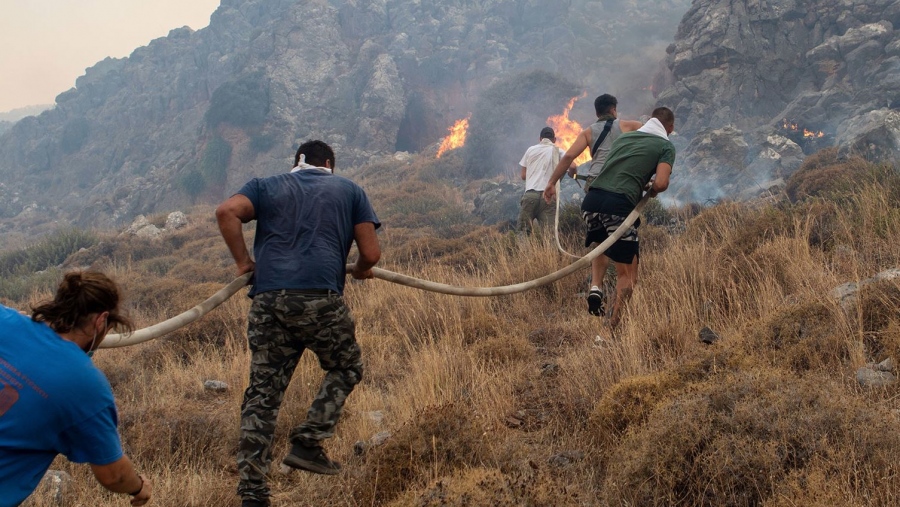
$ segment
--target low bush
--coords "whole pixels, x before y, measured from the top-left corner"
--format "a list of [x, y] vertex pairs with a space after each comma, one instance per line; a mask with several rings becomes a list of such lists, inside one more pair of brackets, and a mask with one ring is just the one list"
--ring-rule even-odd
[[443, 474], [462, 468], [475, 466], [489, 459], [489, 448], [483, 437], [484, 432], [474, 422], [466, 406], [459, 404], [449, 404], [426, 409], [396, 431], [390, 440], [367, 456], [366, 472], [354, 487], [352, 493], [355, 500], [362, 505], [382, 504], [391, 500], [407, 490], [422, 486], [436, 472]]
[[28, 274], [63, 264], [68, 256], [83, 248], [88, 248], [96, 243], [97, 238], [93, 233], [73, 228], [63, 228], [54, 232], [30, 246], [20, 250], [16, 250], [0, 254], [0, 277]]
[[878, 177], [874, 166], [862, 158], [857, 156], [845, 157], [840, 155], [838, 148], [829, 148], [820, 151], [806, 158], [801, 166], [786, 182], [785, 191], [789, 198], [794, 202], [816, 197], [842, 198], [848, 196], [863, 183], [873, 181]]
[[253, 72], [223, 84], [216, 89], [211, 96], [209, 108], [206, 113], [205, 120], [210, 127], [215, 127], [224, 122], [237, 127], [247, 128], [261, 125], [265, 120], [269, 112], [270, 104], [270, 85], [268, 79], [263, 72]]
[[200, 172], [207, 186], [211, 186], [224, 184], [231, 158], [232, 152], [232, 147], [226, 140], [219, 136], [213, 136], [207, 144], [200, 162]]
[[682, 505], [762, 505], [781, 497], [785, 484], [802, 484], [805, 478], [846, 477], [846, 469], [854, 470], [853, 484], [844, 494], [854, 490], [873, 499], [881, 498], [872, 505], [884, 505], [900, 481], [895, 477], [900, 468], [892, 454], [900, 445], [900, 437], [886, 412], [858, 399], [838, 386], [816, 376], [800, 378], [771, 369], [757, 369], [716, 376], [715, 382], [707, 382], [677, 396], [671, 396], [651, 410], [645, 424], [628, 432], [619, 445], [606, 453], [614, 462], [603, 481], [603, 503], [655, 506]]
[[802, 304], [787, 306], [764, 321], [750, 334], [746, 343], [747, 351], [765, 352], [763, 357], [768, 358], [773, 366], [794, 371], [801, 374], [811, 370], [824, 370], [841, 371], [850, 367], [851, 352], [849, 340], [838, 316], [836, 307], [818, 302], [807, 302]]
[[177, 177], [177, 186], [186, 194], [192, 198], [196, 198], [205, 191], [207, 185], [202, 174], [197, 169], [188, 169]]

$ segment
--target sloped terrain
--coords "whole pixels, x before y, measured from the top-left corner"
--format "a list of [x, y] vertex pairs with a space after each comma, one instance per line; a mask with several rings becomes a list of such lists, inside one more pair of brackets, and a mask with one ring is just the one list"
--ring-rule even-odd
[[[596, 343], [600, 321], [587, 314], [582, 295], [585, 273], [530, 292], [497, 298], [461, 298], [428, 293], [375, 280], [348, 284], [346, 298], [356, 316], [367, 376], [350, 397], [335, 438], [327, 443], [329, 453], [344, 464], [345, 472], [333, 478], [272, 472], [275, 506], [323, 505], [572, 505], [830, 505], [893, 506], [900, 498], [900, 384], [869, 388], [856, 381], [859, 368], [900, 358], [900, 280], [888, 277], [861, 286], [852, 299], [840, 299], [832, 289], [900, 266], [900, 178], [895, 170], [825, 152], [800, 169], [787, 185], [794, 191], [765, 201], [666, 210], [668, 227], [644, 226], [641, 279], [618, 334]], [[234, 493], [239, 407], [249, 359], [245, 343], [247, 299], [238, 295], [197, 323], [159, 340], [125, 349], [103, 350], [94, 357], [112, 383], [118, 401], [123, 439], [138, 468], [155, 480], [157, 504], [177, 507], [239, 505]], [[463, 285], [500, 285], [536, 278], [568, 263], [549, 243], [525, 239], [453, 218], [460, 196], [437, 169], [463, 162], [451, 159], [375, 166], [350, 175], [368, 189], [383, 221], [384, 267], [434, 280]], [[231, 278], [231, 262], [217, 232], [210, 207], [192, 211], [188, 226], [154, 240], [97, 232], [93, 244], [67, 258], [63, 269], [90, 266], [108, 272], [125, 286], [130, 313], [144, 326], [191, 307]], [[287, 451], [286, 433], [303, 418], [321, 374], [314, 357], [303, 358], [278, 420], [275, 460]], [[123, 498], [103, 494], [86, 468], [59, 460], [53, 465], [76, 478], [68, 497], [76, 505], [120, 506]], [[27, 253], [54, 251], [46, 246], [15, 257], [23, 285], [44, 290], [14, 296], [3, 287], [4, 303], [20, 306], [46, 296], [59, 271], [28, 272]], [[204, 380], [226, 381], [224, 393], [204, 390]], [[704, 327], [720, 338], [709, 346], [697, 339]], [[401, 190], [429, 201], [429, 207], [403, 200]], [[854, 181], [820, 176], [856, 170]], [[31, 506], [53, 505], [51, 497], [38, 495]], [[574, 251], [578, 237], [564, 238]]]

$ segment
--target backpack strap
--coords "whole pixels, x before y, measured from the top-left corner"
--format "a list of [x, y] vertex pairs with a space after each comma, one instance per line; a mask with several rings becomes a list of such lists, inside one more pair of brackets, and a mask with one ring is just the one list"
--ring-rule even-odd
[[595, 142], [591, 150], [591, 158], [593, 159], [594, 155], [609, 133], [613, 124], [614, 120], [610, 119], [605, 122], [605, 125], [601, 133], [598, 138]]

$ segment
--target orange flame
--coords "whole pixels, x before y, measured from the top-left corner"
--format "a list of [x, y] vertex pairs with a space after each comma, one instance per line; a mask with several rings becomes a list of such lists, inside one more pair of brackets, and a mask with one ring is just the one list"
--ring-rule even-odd
[[[581, 96], [572, 98], [568, 103], [562, 114], [552, 116], [547, 119], [547, 125], [554, 129], [558, 145], [565, 149], [571, 146], [583, 129], [580, 124], [570, 119], [569, 114], [573, 107], [576, 100], [584, 96], [584, 93]], [[590, 153], [586, 149], [582, 154], [577, 157], [575, 161], [576, 165], [579, 165], [590, 160]]]
[[805, 129], [804, 128], [803, 133], [804, 138], [819, 138], [824, 137], [824, 133], [821, 131], [815, 132]]
[[470, 115], [465, 118], [457, 121], [454, 125], [448, 128], [450, 134], [444, 138], [437, 152], [436, 158], [440, 158], [447, 151], [464, 146], [467, 132]]
[[[820, 131], [811, 131], [805, 128], [802, 129], [804, 139], [805, 138], [810, 139], [821, 138], [825, 136], [824, 132]], [[783, 129], [798, 132], [801, 130], [797, 122], [786, 120], [788, 119], [783, 119], [782, 125]]]

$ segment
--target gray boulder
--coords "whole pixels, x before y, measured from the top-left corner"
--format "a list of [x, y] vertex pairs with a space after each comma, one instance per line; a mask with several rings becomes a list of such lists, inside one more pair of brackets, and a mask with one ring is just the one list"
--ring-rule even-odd
[[[66, 472], [52, 469], [45, 473], [34, 492], [22, 505], [22, 507], [33, 507], [37, 505], [51, 505], [61, 507], [76, 504], [71, 498], [74, 491], [74, 478]], [[37, 499], [42, 500], [39, 504]]]
[[122, 234], [143, 238], [155, 239], [160, 237], [163, 231], [153, 224], [143, 215], [139, 215], [132, 223]]
[[482, 219], [483, 224], [490, 225], [505, 222], [510, 222], [514, 224], [519, 212], [519, 203], [523, 193], [523, 188], [506, 181], [497, 182], [491, 181], [482, 184], [479, 193], [475, 198], [473, 214]]
[[164, 229], [168, 232], [174, 231], [186, 227], [188, 223], [186, 215], [183, 212], [177, 211], [169, 214], [167, 217]]
[[886, 387], [891, 386], [897, 383], [897, 378], [893, 373], [879, 370], [869, 367], [864, 367], [857, 370], [856, 377], [858, 383], [865, 387]]
[[857, 282], [847, 282], [833, 289], [831, 293], [832, 297], [838, 301], [843, 310], [849, 314], [856, 311], [857, 296], [860, 288], [866, 285], [874, 282], [900, 279], [900, 268], [894, 268], [880, 272], [874, 276]]
[[883, 108], [850, 118], [842, 123], [839, 129], [840, 133], [837, 138], [837, 143], [842, 147], [843, 154], [857, 154], [871, 160], [881, 160], [891, 157], [900, 152], [900, 111]]

